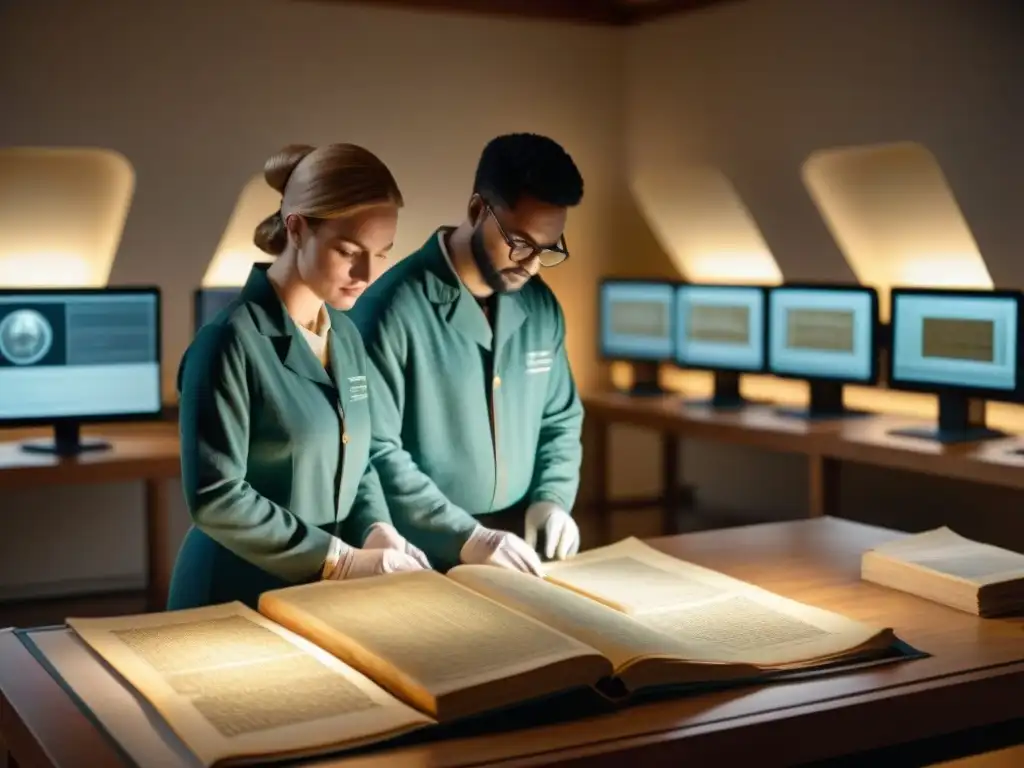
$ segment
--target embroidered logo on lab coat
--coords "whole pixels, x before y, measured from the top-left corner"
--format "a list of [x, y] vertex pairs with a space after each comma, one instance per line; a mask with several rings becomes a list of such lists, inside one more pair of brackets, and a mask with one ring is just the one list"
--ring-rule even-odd
[[347, 378], [349, 385], [349, 401], [353, 402], [368, 399], [368, 388], [367, 381], [365, 376], [355, 376]]
[[535, 350], [526, 352], [526, 373], [529, 375], [542, 374], [550, 371], [553, 363], [553, 354], [552, 350]]

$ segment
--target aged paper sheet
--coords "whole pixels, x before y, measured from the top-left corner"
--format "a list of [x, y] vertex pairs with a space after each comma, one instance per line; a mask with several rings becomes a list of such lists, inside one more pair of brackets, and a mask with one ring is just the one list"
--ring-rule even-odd
[[599, 651], [611, 661], [617, 671], [640, 658], [654, 656], [699, 661], [706, 657], [704, 648], [686, 644], [660, 632], [654, 631], [634, 619], [584, 596], [533, 576], [495, 567], [470, 565], [457, 567], [447, 573], [450, 578], [523, 613], [527, 614]]
[[785, 667], [837, 656], [875, 642], [882, 648], [891, 642], [893, 634], [773, 594], [747, 583], [661, 553], [633, 537], [547, 566], [548, 579], [606, 604], [633, 617], [637, 621], [684, 644], [698, 648], [722, 662], [744, 663], [767, 667]]
[[981, 586], [1024, 577], [1024, 555], [994, 546], [970, 540], [945, 527], [918, 534], [912, 535], [877, 547], [865, 555], [866, 559], [878, 555], [897, 561], [918, 565]]
[[864, 580], [941, 603], [975, 615], [990, 617], [1019, 613], [1024, 605], [1024, 555], [991, 545], [970, 540], [944, 527], [891, 541], [864, 553], [861, 564], [861, 575]]
[[204, 764], [211, 765], [229, 758], [300, 754], [371, 741], [431, 723], [430, 719], [400, 702], [341, 661], [237, 602], [208, 608], [106, 619], [68, 619], [68, 623], [81, 639], [147, 698]]
[[52, 667], [137, 766], [173, 766], [177, 768], [202, 768], [203, 764], [138, 692], [110, 669], [72, 630], [65, 628], [51, 628], [30, 631], [30, 638]]
[[385, 579], [366, 579], [349, 582], [317, 582], [266, 595], [260, 609], [283, 623], [291, 623], [293, 615], [297, 624], [327, 630], [316, 635], [317, 642], [329, 636], [337, 640], [339, 647], [330, 649], [342, 657], [361, 649], [383, 660], [435, 696], [482, 685], [580, 656], [594, 655], [594, 650], [530, 618], [517, 613], [433, 571], [392, 574]]

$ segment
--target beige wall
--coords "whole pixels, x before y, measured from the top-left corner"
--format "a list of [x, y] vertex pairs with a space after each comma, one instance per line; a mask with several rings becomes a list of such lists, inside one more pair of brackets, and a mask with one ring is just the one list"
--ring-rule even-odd
[[[243, 188], [268, 153], [284, 142], [346, 140], [367, 144], [392, 166], [408, 197], [398, 250], [409, 251], [435, 226], [461, 215], [480, 145], [495, 133], [524, 128], [549, 133], [572, 150], [587, 178], [587, 201], [569, 225], [575, 258], [552, 277], [569, 317], [571, 357], [582, 386], [594, 385], [602, 372], [593, 357], [594, 285], [599, 273], [679, 275], [678, 263], [700, 277], [755, 267], [766, 278], [850, 280], [855, 273], [801, 180], [801, 165], [817, 149], [919, 141], [934, 157], [996, 285], [1024, 285], [1018, 201], [1024, 198], [1024, 106], [1013, 74], [1022, 71], [1018, 13], [1000, 0], [752, 0], [625, 30], [489, 20], [281, 0], [179, 0], [160, 4], [113, 0], [38, 0], [5, 5], [0, 20], [0, 145], [104, 146], [123, 153], [135, 167], [135, 194], [111, 274], [112, 282], [157, 282], [164, 290], [165, 355], [170, 373], [190, 334], [189, 293], [202, 278]], [[0, 500], [0, 595], [61, 580], [79, 586], [140, 583], [142, 576], [141, 488], [115, 487], [6, 493]], [[944, 482], [851, 467], [846, 473], [845, 511], [914, 527], [946, 518], [970, 535], [993, 535], [1024, 547], [1024, 530], [1011, 518], [1019, 499]], [[804, 512], [805, 471], [797, 458], [690, 443], [684, 449], [685, 472], [708, 504], [784, 515]], [[649, 435], [616, 430], [613, 486], [621, 494], [656, 490], [659, 460]], [[855, 188], [846, 199], [852, 211], [874, 210]], [[911, 195], [921, 168], [897, 182]], [[175, 521], [181, 530], [187, 518], [179, 503]], [[708, 168], [726, 181], [708, 186]]]
[[[0, 146], [100, 146], [121, 152], [135, 167], [135, 193], [110, 278], [112, 283], [157, 283], [164, 296], [164, 355], [170, 379], [191, 332], [191, 291], [201, 281], [242, 190], [269, 154], [286, 142], [353, 141], [370, 147], [390, 165], [407, 197], [396, 252], [411, 252], [438, 225], [456, 222], [464, 212], [479, 151], [489, 137], [518, 129], [550, 134], [569, 149], [586, 175], [586, 201], [571, 218], [568, 235], [575, 257], [550, 275], [573, 330], [594, 325], [594, 283], [611, 259], [612, 212], [621, 166], [621, 43], [616, 30], [424, 14], [327, 3], [268, 0], [177, 0], [161, 3], [126, 0], [39, 0], [4, 4], [0, 24]], [[143, 571], [140, 487], [111, 487], [5, 493], [0, 500], [0, 597], [56, 581], [58, 588], [140, 583]], [[585, 386], [598, 374], [590, 336], [575, 330], [568, 339], [575, 372]], [[176, 493], [175, 524], [180, 533], [188, 519]]]

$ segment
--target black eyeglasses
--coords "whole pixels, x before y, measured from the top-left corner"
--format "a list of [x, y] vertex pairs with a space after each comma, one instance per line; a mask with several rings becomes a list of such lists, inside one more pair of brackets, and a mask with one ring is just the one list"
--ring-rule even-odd
[[495, 222], [499, 232], [509, 248], [509, 259], [515, 263], [523, 263], [537, 257], [542, 267], [553, 267], [565, 261], [569, 256], [564, 235], [559, 239], [558, 245], [542, 247], [519, 238], [510, 237], [501, 224], [492, 207], [488, 205], [487, 210]]

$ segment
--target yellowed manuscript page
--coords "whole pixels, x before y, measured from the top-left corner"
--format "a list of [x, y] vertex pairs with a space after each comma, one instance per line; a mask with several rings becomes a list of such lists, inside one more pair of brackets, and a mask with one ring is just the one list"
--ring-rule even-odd
[[267, 593], [261, 598], [260, 611], [283, 624], [294, 627], [395, 693], [428, 712], [431, 701], [459, 691], [489, 686], [528, 672], [585, 657], [600, 657], [597, 651], [529, 617], [516, 612], [431, 570], [344, 582], [320, 582]]
[[218, 606], [165, 613], [98, 619], [68, 619], [68, 623], [80, 638], [144, 696], [156, 708], [191, 751], [206, 765], [270, 756], [306, 755], [369, 742], [433, 723], [431, 719], [395, 699], [358, 672], [322, 650], [237, 602]]
[[547, 565], [548, 580], [586, 595], [633, 617], [645, 626], [665, 634], [686, 645], [703, 648], [722, 662], [746, 663], [764, 667], [782, 667], [818, 661], [858, 650], [866, 645], [884, 647], [893, 641], [892, 631], [868, 626], [831, 612], [804, 605], [717, 572], [668, 556], [632, 537], [609, 546], [586, 552], [568, 560]]
[[698, 662], [712, 660], [715, 652], [703, 645], [691, 645], [654, 630], [616, 610], [545, 580], [529, 575], [489, 566], [466, 565], [457, 567], [448, 572], [448, 577], [519, 611], [527, 614], [601, 652], [620, 670], [640, 658], [657, 657]]
[[980, 587], [1012, 580], [1024, 578], [1024, 554], [964, 538], [946, 526], [886, 543], [866, 553], [864, 559], [882, 558], [927, 569]]

